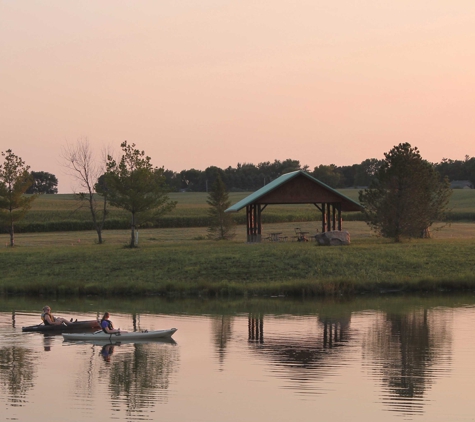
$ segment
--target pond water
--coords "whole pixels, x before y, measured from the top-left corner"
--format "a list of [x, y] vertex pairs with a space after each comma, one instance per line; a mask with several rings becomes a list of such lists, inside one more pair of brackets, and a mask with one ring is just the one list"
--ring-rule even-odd
[[[193, 421], [394, 421], [474, 421], [473, 382], [475, 378], [475, 296], [421, 298], [409, 297], [361, 298], [349, 301], [291, 301], [279, 298], [232, 301], [168, 301], [156, 299], [133, 301], [84, 299], [72, 301], [16, 299], [0, 299], [0, 421], [153, 421], [164, 420]], [[46, 336], [39, 333], [23, 333], [20, 327], [36, 324], [40, 310], [45, 303], [52, 306], [53, 314], [81, 319], [94, 319], [107, 309], [116, 327], [129, 330], [178, 328], [173, 341], [106, 345], [101, 344], [65, 342], [61, 335]]]

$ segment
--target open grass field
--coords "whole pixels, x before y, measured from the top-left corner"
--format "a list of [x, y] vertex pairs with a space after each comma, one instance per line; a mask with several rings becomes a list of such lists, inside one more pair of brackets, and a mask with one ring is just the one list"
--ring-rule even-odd
[[[70, 295], [133, 296], [161, 295], [172, 296], [270, 296], [275, 295], [296, 296], [333, 295], [395, 291], [426, 292], [475, 290], [475, 216], [475, 190], [455, 190], [451, 202], [453, 220], [440, 230], [432, 230], [433, 239], [396, 244], [374, 236], [364, 222], [350, 220], [344, 216], [343, 228], [351, 233], [352, 244], [348, 247], [330, 248], [316, 246], [315, 242], [301, 243], [295, 241], [295, 227], [314, 235], [321, 224], [316, 219], [318, 213], [313, 206], [269, 206], [264, 213], [264, 237], [272, 232], [281, 232], [288, 242], [246, 243], [245, 225], [236, 226], [236, 237], [233, 241], [219, 242], [206, 240], [207, 193], [175, 193], [170, 196], [179, 203], [172, 215], [175, 220], [158, 228], [139, 228], [139, 248], [131, 250], [125, 247], [129, 240], [129, 229], [104, 230], [105, 245], [95, 245], [96, 235], [93, 230], [72, 231], [70, 227], [63, 231], [16, 233], [16, 248], [8, 248], [8, 234], [0, 234], [0, 295], [22, 294], [66, 296]], [[81, 208], [73, 195], [43, 195], [36, 200], [27, 218], [31, 223], [40, 224], [91, 220], [86, 207]], [[128, 217], [122, 210], [112, 209], [110, 218], [123, 221], [126, 228]], [[232, 204], [245, 197], [248, 193], [230, 193]], [[358, 190], [343, 190], [344, 195], [357, 200]], [[180, 219], [185, 222], [179, 228]]]
[[[352, 237], [352, 245], [345, 247], [318, 247], [314, 242], [302, 243], [294, 241], [245, 244], [245, 226], [238, 226], [236, 240], [220, 242], [205, 240], [206, 228], [143, 229], [139, 231], [139, 249], [125, 248], [130, 233], [126, 230], [105, 231], [105, 245], [96, 245], [94, 232], [25, 233], [17, 236], [17, 246], [13, 249], [3, 246], [0, 250], [2, 273], [0, 280], [0, 294], [52, 295], [63, 296], [71, 295], [134, 296], [162, 295], [171, 296], [270, 296], [274, 295], [297, 296], [332, 295], [402, 291], [407, 292], [430, 292], [475, 290], [475, 223], [454, 223], [437, 232], [433, 232], [434, 238], [398, 244], [373, 236], [364, 223], [356, 221], [344, 222]], [[264, 232], [280, 231], [292, 239], [296, 223], [265, 224]], [[303, 231], [315, 232], [315, 223], [305, 222], [298, 225]], [[8, 242], [8, 235], [0, 235], [2, 245]]]
[[[39, 232], [75, 230], [92, 230], [91, 216], [85, 203], [78, 202], [72, 194], [61, 194], [59, 195], [43, 195], [38, 197], [32, 208], [23, 221], [17, 224], [17, 232]], [[170, 198], [178, 203], [176, 209], [153, 223], [153, 227], [206, 227], [208, 223], [207, 193], [171, 193]], [[267, 207], [263, 214], [263, 223], [284, 222], [310, 222], [320, 219], [320, 213], [312, 204], [306, 205], [274, 205]], [[454, 190], [450, 204], [449, 221], [475, 221], [475, 190]], [[127, 213], [119, 209], [111, 208], [106, 224], [106, 229], [126, 228], [130, 217]], [[354, 200], [358, 201], [358, 189], [345, 189], [340, 192]], [[246, 197], [249, 193], [242, 192], [238, 193], [230, 193], [230, 199], [233, 204]], [[363, 216], [359, 213], [343, 213], [343, 220], [361, 220]], [[245, 224], [245, 211], [234, 214], [236, 221], [240, 224]]]

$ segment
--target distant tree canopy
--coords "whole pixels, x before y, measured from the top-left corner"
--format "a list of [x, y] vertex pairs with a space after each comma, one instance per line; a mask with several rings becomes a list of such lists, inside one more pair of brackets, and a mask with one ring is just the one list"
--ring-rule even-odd
[[[282, 161], [278, 160], [262, 162], [257, 164], [247, 163], [239, 163], [234, 167], [220, 168], [215, 166], [211, 166], [203, 170], [193, 168], [176, 172], [165, 169], [163, 175], [171, 191], [209, 192], [219, 174], [228, 192], [249, 191], [254, 191], [273, 181], [280, 176], [291, 171], [303, 170], [332, 188], [359, 188], [368, 187], [371, 183], [383, 162], [383, 159], [369, 158], [358, 164], [343, 166], [320, 164], [310, 170], [308, 166], [301, 164], [298, 160], [288, 159]], [[432, 164], [442, 177], [448, 176], [449, 181], [460, 180], [469, 180], [475, 187], [475, 157], [466, 156], [464, 160], [453, 160], [444, 158], [440, 163]]]
[[394, 147], [387, 153], [368, 189], [360, 191], [359, 199], [361, 204], [365, 207], [364, 212], [368, 225], [383, 236], [399, 241], [404, 237], [423, 237], [434, 222], [442, 220], [444, 216], [451, 193], [449, 183], [447, 178], [442, 179], [432, 164], [422, 159], [417, 148], [407, 143], [403, 143]]
[[313, 172], [310, 174], [315, 178], [333, 188], [341, 186], [342, 173], [339, 171], [337, 166], [333, 164], [329, 165], [322, 165], [315, 167]]
[[36, 172], [31, 170], [30, 174], [33, 180], [33, 184], [27, 189], [26, 194], [57, 194], [58, 190], [57, 186], [58, 184], [58, 180], [55, 175], [47, 172], [42, 171]]
[[447, 176], [450, 181], [459, 180], [469, 180], [475, 187], [475, 157], [471, 157], [466, 155], [464, 160], [453, 160], [444, 158], [441, 162], [435, 165], [436, 170], [443, 176]]

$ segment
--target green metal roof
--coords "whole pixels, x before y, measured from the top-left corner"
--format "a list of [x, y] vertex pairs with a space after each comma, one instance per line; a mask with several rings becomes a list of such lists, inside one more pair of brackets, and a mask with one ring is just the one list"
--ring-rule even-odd
[[322, 187], [330, 191], [342, 199], [351, 203], [361, 208], [364, 208], [357, 202], [340, 193], [302, 170], [287, 173], [279, 177], [235, 204], [224, 211], [227, 212], [238, 212], [243, 208], [255, 202], [262, 197], [299, 175], [303, 175]]

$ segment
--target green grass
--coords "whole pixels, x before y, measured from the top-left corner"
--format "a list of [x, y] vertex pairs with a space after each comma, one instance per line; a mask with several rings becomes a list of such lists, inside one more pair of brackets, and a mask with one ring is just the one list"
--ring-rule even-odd
[[[373, 236], [362, 222], [348, 222], [346, 228], [352, 233], [352, 246], [336, 248], [318, 247], [314, 242], [304, 243], [293, 242], [250, 244], [245, 243], [245, 229], [239, 226], [236, 241], [220, 242], [194, 239], [206, 234], [205, 229], [156, 229], [140, 230], [139, 248], [132, 250], [124, 247], [128, 240], [128, 231], [111, 231], [105, 233], [106, 245], [95, 245], [93, 232], [73, 232], [18, 235], [16, 248], [1, 247], [0, 252], [2, 271], [0, 294], [52, 295], [92, 295], [111, 296], [118, 295], [217, 296], [221, 297], [264, 295], [306, 296], [352, 294], [366, 292], [375, 293], [393, 291], [419, 292], [475, 289], [475, 224], [458, 223], [434, 233], [435, 239], [396, 244]], [[295, 223], [265, 226], [266, 230], [293, 234]], [[311, 231], [314, 223], [308, 223], [303, 229]], [[7, 236], [1, 235], [0, 240], [7, 244]]]
[[[105, 245], [95, 245], [96, 236], [94, 230], [68, 231], [75, 226], [70, 221], [82, 222], [85, 228], [90, 219], [87, 209], [79, 207], [72, 195], [46, 195], [39, 197], [27, 218], [31, 223], [44, 226], [64, 224], [64, 231], [44, 233], [16, 233], [16, 248], [8, 248], [8, 235], [0, 233], [0, 263], [2, 271], [0, 294], [55, 295], [145, 296], [150, 295], [183, 296], [229, 296], [278, 295], [295, 296], [336, 295], [369, 292], [403, 291], [418, 292], [475, 289], [475, 224], [470, 222], [475, 209], [475, 190], [455, 190], [451, 202], [454, 221], [468, 221], [451, 223], [439, 231], [433, 230], [434, 239], [395, 244], [374, 236], [363, 222], [350, 220], [344, 215], [343, 228], [351, 232], [352, 246], [339, 248], [318, 247], [312, 242], [303, 244], [299, 242], [247, 244], [244, 224], [237, 226], [237, 236], [233, 242], [214, 242], [206, 240], [207, 195], [203, 193], [173, 193], [170, 198], [179, 202], [167, 224], [162, 220], [162, 228], [140, 228], [139, 233], [139, 248], [135, 250], [126, 249], [130, 231], [121, 229], [104, 231]], [[295, 227], [313, 234], [321, 227], [314, 206], [268, 206], [264, 213], [264, 235], [279, 231], [290, 240], [295, 239]], [[128, 217], [122, 210], [111, 210], [111, 216], [127, 227]], [[247, 193], [230, 193], [233, 204], [244, 197]], [[357, 200], [358, 190], [343, 190], [345, 195]], [[244, 211], [237, 215], [244, 220]], [[174, 225], [189, 226], [177, 229]]]
[[[85, 203], [80, 203], [70, 194], [62, 194], [58, 195], [42, 195], [33, 204], [32, 208], [23, 221], [16, 225], [16, 232], [35, 232], [89, 230], [93, 229], [89, 211]], [[209, 225], [207, 197], [207, 193], [171, 193], [170, 198], [178, 203], [176, 209], [153, 224], [147, 223], [142, 226], [146, 227], [205, 227]], [[307, 204], [305, 205], [276, 205], [268, 206], [262, 215], [263, 223], [302, 222], [320, 221], [321, 215], [314, 205]], [[450, 209], [448, 221], [475, 221], [475, 190], [454, 190], [449, 207]], [[124, 229], [128, 227], [130, 216], [122, 210], [111, 207], [106, 224], [105, 229]], [[362, 213], [343, 213], [344, 221], [362, 220]], [[249, 192], [229, 193], [231, 202], [235, 203], [247, 196]], [[358, 200], [358, 189], [342, 189], [342, 193], [352, 199]], [[237, 224], [245, 224], [245, 209], [234, 215]]]

